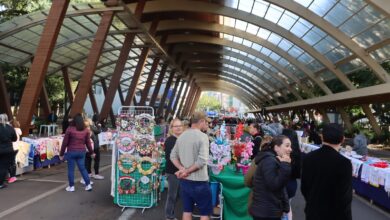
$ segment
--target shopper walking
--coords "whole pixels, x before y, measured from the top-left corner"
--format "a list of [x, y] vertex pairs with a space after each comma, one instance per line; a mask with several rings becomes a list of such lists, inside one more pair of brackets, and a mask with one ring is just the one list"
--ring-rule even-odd
[[262, 146], [262, 149], [254, 160], [257, 166], [253, 180], [253, 200], [251, 205], [248, 210], [255, 220], [280, 220], [282, 217], [286, 219], [286, 215], [289, 211], [289, 206], [286, 189], [286, 186], [290, 178], [291, 172], [291, 167], [290, 165], [291, 161], [290, 154], [292, 150], [291, 147], [291, 143], [288, 137], [281, 135], [274, 137], [271, 142], [266, 145]]
[[344, 141], [343, 128], [337, 124], [328, 124], [323, 127], [322, 135], [323, 143], [321, 148], [310, 153], [304, 158], [302, 167], [301, 190], [306, 202], [305, 212], [306, 216], [306, 220], [352, 220], [351, 212], [352, 192], [352, 166], [350, 161], [338, 152], [341, 147], [341, 143]]
[[[84, 120], [86, 128], [90, 131], [90, 137], [93, 143], [93, 149], [95, 156], [93, 159], [91, 156], [91, 154], [87, 153], [86, 156], [85, 165], [86, 163], [86, 168], [90, 178], [93, 178], [97, 180], [103, 180], [104, 178], [105, 177], [99, 174], [100, 160], [100, 148], [99, 143], [98, 134], [101, 133], [101, 126], [98, 122], [98, 120], [97, 119], [95, 123], [91, 120], [89, 119]], [[92, 159], [94, 162], [94, 173], [92, 173]]]
[[89, 131], [85, 128], [84, 121], [81, 114], [77, 114], [73, 119], [72, 123], [66, 131], [61, 148], [60, 155], [61, 160], [63, 160], [65, 151], [67, 148], [66, 158], [68, 162], [68, 177], [69, 185], [66, 189], [66, 191], [71, 192], [75, 191], [74, 182], [74, 174], [75, 162], [86, 184], [85, 190], [90, 191], [92, 190], [89, 177], [87, 171], [85, 167], [85, 163], [86, 145], [88, 150], [92, 155], [93, 158], [96, 155], [93, 153], [92, 146], [90, 140], [90, 135]]
[[170, 131], [171, 135], [166, 139], [164, 144], [165, 148], [166, 168], [165, 172], [167, 177], [168, 183], [168, 193], [166, 202], [165, 207], [165, 213], [166, 219], [173, 219], [177, 220], [174, 211], [176, 202], [179, 189], [179, 180], [175, 174], [178, 170], [175, 166], [170, 159], [171, 152], [175, 144], [178, 137], [182, 134], [183, 130], [183, 125], [180, 119], [173, 119], [170, 124]]
[[17, 166], [16, 161], [16, 156], [19, 151], [19, 147], [18, 147], [20, 139], [20, 137], [22, 134], [22, 132], [20, 128], [20, 123], [16, 120], [12, 120], [11, 124], [14, 129], [17, 136], [17, 140], [14, 142], [13, 143], [13, 156], [10, 167], [8, 169], [10, 177], [8, 181], [8, 183], [14, 183], [16, 180], [17, 182], [16, 173]]
[[191, 220], [195, 203], [200, 211], [201, 220], [208, 220], [210, 215], [212, 214], [211, 193], [207, 168], [207, 164], [209, 152], [209, 143], [207, 135], [201, 132], [202, 128], [206, 127], [206, 114], [199, 112], [195, 112], [191, 119], [191, 127], [181, 134], [176, 143], [171, 153], [170, 158], [173, 163], [178, 169], [176, 175], [180, 180], [180, 193], [183, 205], [183, 220]]
[[10, 166], [12, 162], [14, 151], [12, 142], [16, 141], [17, 140], [17, 136], [15, 131], [8, 123], [8, 118], [6, 114], [0, 114], [0, 189], [7, 187], [4, 183], [6, 175]]

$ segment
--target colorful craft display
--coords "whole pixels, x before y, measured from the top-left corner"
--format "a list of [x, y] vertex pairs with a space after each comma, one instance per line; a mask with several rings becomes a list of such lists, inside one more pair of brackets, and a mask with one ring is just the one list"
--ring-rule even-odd
[[151, 155], [154, 150], [156, 150], [156, 143], [153, 136], [149, 135], [141, 135], [137, 137], [136, 145], [136, 149], [139, 154], [143, 156], [146, 156]]
[[134, 194], [136, 191], [136, 183], [135, 179], [130, 176], [122, 176], [119, 178], [118, 189], [118, 193], [121, 194]]
[[60, 149], [62, 144], [63, 138], [62, 136], [53, 136], [51, 137], [41, 138], [35, 139], [24, 137], [23, 136], [22, 141], [26, 142], [33, 145], [34, 153], [35, 156], [39, 156], [39, 157], [41, 161], [50, 160], [54, 158], [55, 156], [59, 156]]
[[238, 164], [244, 165], [248, 165], [251, 163], [250, 158], [252, 155], [252, 151], [254, 143], [250, 141], [244, 142], [238, 142], [238, 141], [233, 143], [233, 158], [237, 163]]
[[121, 132], [116, 140], [116, 145], [119, 151], [123, 154], [131, 154], [134, 152], [136, 144], [135, 140], [134, 135], [133, 135], [129, 133], [125, 133]]
[[230, 145], [226, 139], [223, 139], [220, 137], [210, 144], [210, 152], [209, 159], [208, 163], [211, 168], [211, 169], [214, 174], [218, 174], [222, 171], [224, 166], [228, 164], [231, 160], [231, 150]]
[[[117, 203], [122, 206], [129, 207], [152, 207], [157, 201], [157, 192], [159, 185], [157, 173], [159, 169], [161, 161], [161, 154], [159, 153], [161, 146], [156, 143], [153, 133], [153, 129], [155, 124], [153, 115], [143, 113], [139, 114], [136, 112], [137, 107], [129, 107], [134, 110], [125, 111], [119, 115], [117, 121], [118, 135], [115, 142], [118, 151], [117, 164], [117, 193]], [[146, 204], [144, 203], [150, 200], [150, 203]]]

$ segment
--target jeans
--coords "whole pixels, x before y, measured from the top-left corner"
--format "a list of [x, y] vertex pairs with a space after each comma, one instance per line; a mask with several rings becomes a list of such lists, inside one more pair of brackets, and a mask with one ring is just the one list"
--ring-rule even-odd
[[[100, 158], [100, 149], [101, 148], [97, 147], [95, 149], [94, 147], [95, 158], [93, 159], [94, 161], [94, 168], [95, 174], [99, 174]], [[88, 173], [91, 174], [92, 172], [91, 168], [92, 166], [92, 160], [91, 155], [92, 154], [86, 153], [85, 161], [85, 165]]]
[[176, 176], [176, 175], [167, 173], [168, 187], [168, 191], [167, 198], [165, 206], [165, 214], [167, 219], [173, 219], [175, 218], [175, 214], [174, 212], [175, 208], [175, 204], [177, 200], [177, 196], [179, 189], [179, 185], [180, 183]]
[[68, 176], [69, 186], [74, 186], [74, 173], [75, 163], [77, 163], [78, 168], [87, 186], [88, 185], [90, 184], [90, 180], [86, 169], [85, 166], [85, 150], [84, 152], [80, 151], [81, 152], [75, 151], [70, 151], [72, 152], [67, 152], [66, 157], [66, 158], [68, 162]]

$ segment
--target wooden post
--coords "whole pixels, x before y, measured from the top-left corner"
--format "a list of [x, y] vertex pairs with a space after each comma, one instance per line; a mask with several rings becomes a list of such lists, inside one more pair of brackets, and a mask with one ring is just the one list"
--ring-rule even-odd
[[163, 115], [163, 111], [166, 99], [168, 93], [173, 80], [175, 74], [175, 70], [172, 70], [169, 77], [167, 82], [165, 86], [164, 92], [160, 100], [160, 104], [159, 107], [157, 111], [157, 115], [163, 116], [161, 115]]
[[70, 116], [72, 117], [76, 114], [82, 112], [87, 95], [91, 89], [93, 77], [105, 43], [107, 35], [111, 25], [114, 14], [114, 11], [104, 11], [96, 34], [96, 35], [89, 53], [87, 60], [82, 77], [79, 82], [79, 87], [76, 93], [73, 105], [70, 112]]
[[162, 68], [156, 83], [155, 86], [149, 105], [154, 108], [155, 103], [162, 83], [167, 69], [168, 65], [169, 64], [165, 63]]
[[42, 88], [47, 70], [57, 39], [61, 27], [69, 4], [69, 0], [57, 0], [53, 2], [45, 23], [44, 27], [34, 58], [33, 62], [30, 68], [30, 72], [24, 89], [17, 118], [20, 122], [23, 135], [28, 135], [28, 133], [33, 114]]

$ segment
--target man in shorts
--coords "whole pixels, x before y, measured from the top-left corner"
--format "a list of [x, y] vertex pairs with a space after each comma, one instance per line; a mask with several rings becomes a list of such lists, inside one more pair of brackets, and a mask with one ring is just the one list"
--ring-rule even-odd
[[196, 204], [201, 214], [201, 220], [208, 220], [210, 215], [212, 214], [211, 193], [209, 185], [209, 179], [207, 169], [207, 165], [209, 150], [209, 141], [207, 135], [201, 131], [207, 124], [207, 119], [205, 114], [201, 112], [195, 112], [191, 119], [191, 127], [181, 134], [181, 135], [177, 140], [175, 145], [171, 153], [170, 159], [179, 170], [175, 174], [180, 180], [180, 185], [181, 197], [183, 205], [183, 220], [191, 220], [194, 205]]

